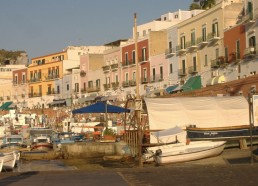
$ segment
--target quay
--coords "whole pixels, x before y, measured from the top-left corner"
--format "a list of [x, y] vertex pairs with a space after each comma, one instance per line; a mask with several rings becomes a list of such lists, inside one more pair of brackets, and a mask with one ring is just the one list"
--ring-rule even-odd
[[[191, 162], [172, 164], [157, 166], [153, 164], [144, 164], [143, 167], [134, 166], [130, 168], [124, 168], [120, 166], [113, 166], [109, 167], [97, 166], [93, 167], [90, 163], [83, 166], [81, 162], [71, 164], [77, 168], [75, 169], [60, 171], [46, 168], [46, 170], [42, 171], [10, 172], [2, 172], [0, 175], [0, 185], [11, 185], [15, 186], [22, 185], [30, 186], [39, 185], [60, 185], [65, 186], [76, 185], [116, 185], [120, 186], [127, 185], [203, 185], [257, 185], [258, 179], [256, 174], [258, 170], [258, 160], [255, 152], [254, 160], [252, 165], [250, 159], [250, 149], [229, 148], [224, 150], [222, 154], [218, 156]], [[62, 161], [69, 166], [67, 159]], [[258, 149], [256, 145], [254, 149]], [[117, 165], [114, 160], [114, 165]], [[74, 159], [73, 162], [77, 162]]]

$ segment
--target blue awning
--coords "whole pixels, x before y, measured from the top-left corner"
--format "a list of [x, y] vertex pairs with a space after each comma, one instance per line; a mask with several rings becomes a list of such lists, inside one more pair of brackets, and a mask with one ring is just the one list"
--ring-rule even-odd
[[166, 88], [165, 91], [168, 93], [172, 93], [174, 89], [175, 89], [180, 85], [178, 84], [174, 85], [173, 85]]

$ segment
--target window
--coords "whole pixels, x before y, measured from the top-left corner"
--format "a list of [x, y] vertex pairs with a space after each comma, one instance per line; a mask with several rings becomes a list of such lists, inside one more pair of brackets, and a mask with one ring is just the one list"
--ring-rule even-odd
[[208, 57], [206, 53], [205, 58], [204, 66], [208, 66]]
[[206, 27], [202, 27], [202, 40], [204, 43], [207, 39], [206, 34]]
[[15, 75], [15, 79], [14, 84], [17, 85], [18, 83], [18, 75]]
[[146, 48], [142, 48], [142, 61], [146, 61]]
[[66, 87], [67, 91], [69, 91], [69, 84], [67, 84]]
[[133, 81], [136, 81], [136, 72], [133, 72], [132, 76], [133, 74]]
[[22, 84], [26, 83], [26, 81], [25, 74], [22, 74]]
[[215, 54], [217, 60], [219, 57], [219, 49], [217, 48], [215, 50]]
[[75, 83], [74, 86], [75, 84], [75, 90], [73, 91], [78, 92], [79, 92], [79, 83]]
[[175, 15], [174, 18], [177, 19], [178, 19], [178, 15]]
[[180, 37], [180, 49], [185, 49], [185, 36], [181, 36], [183, 37]]
[[241, 73], [241, 65], [238, 65], [238, 73]]
[[160, 80], [163, 80], [163, 66], [160, 66]]
[[182, 60], [182, 71], [184, 75], [186, 72], [186, 67], [185, 60]]
[[214, 23], [212, 25], [212, 33], [214, 37], [219, 37], [218, 23], [218, 22]]
[[57, 85], [57, 94], [61, 93], [60, 92], [60, 87], [61, 86]]
[[128, 59], [128, 53], [125, 53], [125, 64], [128, 65], [129, 64]]
[[127, 72], [125, 75], [125, 81], [128, 82], [129, 80], [129, 74]]
[[132, 63], [135, 64], [136, 60], [135, 51], [133, 51], [132, 54]]
[[96, 87], [99, 88], [100, 86], [100, 79], [97, 79], [96, 82]]
[[192, 31], [191, 34], [191, 46], [195, 45], [196, 44], [195, 41], [195, 31]]
[[193, 59], [193, 71], [196, 72], [197, 71], [197, 67], [196, 56], [194, 56]]
[[240, 42], [238, 39], [236, 42], [236, 58], [239, 59], [240, 59]]
[[155, 74], [156, 76], [155, 72], [155, 68], [152, 69], [152, 74], [153, 78], [152, 76], [152, 81], [155, 81]]
[[146, 30], [143, 30], [143, 36], [146, 36]]
[[147, 69], [143, 69], [143, 82], [147, 82]]
[[171, 62], [170, 67], [170, 74], [173, 73], [173, 66]]
[[225, 61], [227, 64], [228, 60], [228, 49], [229, 48], [225, 47]]

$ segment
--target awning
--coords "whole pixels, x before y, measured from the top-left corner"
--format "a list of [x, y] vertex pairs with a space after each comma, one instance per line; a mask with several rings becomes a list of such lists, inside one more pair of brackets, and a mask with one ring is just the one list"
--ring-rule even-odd
[[9, 110], [10, 105], [14, 102], [9, 101], [11, 102], [5, 102], [0, 108], [0, 110]]
[[90, 96], [86, 97], [80, 98], [78, 100], [78, 103], [85, 103], [86, 102], [95, 100], [95, 96]]
[[48, 104], [49, 105], [53, 106], [54, 105], [59, 105], [67, 103], [66, 102], [66, 100], [54, 100], [54, 101]]
[[115, 95], [111, 96], [106, 96], [101, 98], [101, 101], [109, 101], [107, 100], [111, 101], [114, 101], [118, 96], [119, 95]]
[[220, 75], [222, 76], [217, 76], [212, 78], [208, 80], [206, 84], [209, 85], [213, 85], [217, 84], [224, 83], [226, 82], [225, 77], [224, 75]]
[[166, 88], [165, 91], [168, 93], [172, 93], [174, 89], [175, 89], [180, 85], [178, 84], [174, 85], [173, 85]]
[[183, 91], [185, 92], [194, 90], [202, 88], [201, 87], [201, 76], [192, 76], [194, 77], [190, 77], [186, 83], [182, 86]]
[[214, 84], [226, 83], [225, 82], [225, 76], [223, 75], [219, 76], [218, 76], [214, 78]]

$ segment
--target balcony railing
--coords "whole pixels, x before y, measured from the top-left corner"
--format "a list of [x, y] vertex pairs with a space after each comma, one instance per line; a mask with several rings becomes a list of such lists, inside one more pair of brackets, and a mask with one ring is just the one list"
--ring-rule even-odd
[[91, 87], [87, 87], [87, 92], [96, 92], [100, 91], [100, 87], [98, 86], [93, 86]]
[[246, 24], [251, 24], [255, 23], [253, 12], [250, 12], [248, 13], [244, 16], [242, 18], [242, 22]]
[[165, 54], [167, 57], [172, 56], [176, 54], [176, 52], [175, 48], [169, 48], [165, 50]]
[[108, 65], [102, 67], [104, 72], [108, 72], [110, 70], [110, 66]]
[[41, 82], [42, 81], [41, 78], [32, 78], [28, 81], [31, 83]]
[[217, 41], [220, 39], [219, 33], [217, 32], [218, 33], [214, 32], [210, 32], [212, 33], [209, 33], [207, 37], [208, 41], [212, 42]]
[[136, 86], [136, 80], [129, 80], [130, 87], [131, 86]]
[[181, 55], [185, 53], [186, 51], [186, 45], [178, 45], [177, 47], [176, 45], [176, 50], [179, 56], [180, 55]]
[[119, 82], [112, 82], [111, 85], [113, 89], [119, 87]]
[[81, 91], [81, 93], [86, 93], [86, 88], [82, 88]]
[[197, 38], [197, 45], [201, 46], [199, 47], [204, 46], [208, 44], [207, 37], [206, 36], [202, 36], [202, 37]]
[[197, 68], [198, 70], [197, 66], [192, 66], [188, 67], [188, 72], [189, 74], [193, 74], [198, 73], [198, 72]]
[[103, 84], [104, 88], [104, 90], [108, 90], [111, 86], [110, 84]]
[[196, 49], [197, 48], [197, 44], [196, 40], [192, 40], [187, 42], [186, 43], [186, 48], [188, 48], [190, 50]]
[[149, 77], [141, 77], [141, 83], [143, 84], [150, 83], [150, 81]]
[[47, 76], [45, 76], [45, 80], [47, 81], [52, 80], [59, 78], [59, 74], [54, 75], [53, 73], [53, 75], [51, 74]]
[[31, 98], [32, 97], [41, 97], [42, 95], [42, 93], [37, 93], [33, 92], [35, 93], [29, 93], [29, 95], [27, 95]]
[[118, 64], [116, 63], [117, 64], [112, 64], [111, 66], [111, 70], [114, 70], [118, 69]]
[[245, 49], [244, 52], [244, 58], [246, 59], [250, 59], [254, 58], [257, 53], [256, 48], [257, 47], [252, 46], [250, 47]]
[[123, 81], [122, 84], [123, 87], [129, 87], [130, 86], [129, 81]]
[[187, 75], [185, 67], [184, 69], [179, 69], [178, 72], [178, 76], [186, 76]]

